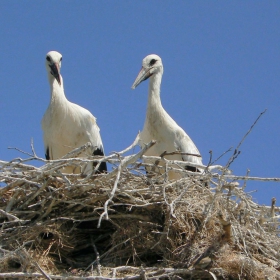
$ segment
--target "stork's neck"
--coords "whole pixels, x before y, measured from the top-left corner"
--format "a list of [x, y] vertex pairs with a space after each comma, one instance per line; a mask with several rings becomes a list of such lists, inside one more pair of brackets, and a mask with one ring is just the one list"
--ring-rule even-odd
[[57, 104], [65, 102], [65, 100], [67, 100], [64, 93], [63, 80], [61, 75], [60, 77], [61, 81], [61, 85], [59, 85], [59, 84], [55, 78], [51, 75], [49, 74], [48, 76], [50, 85], [51, 95], [51, 103], [54, 104], [54, 103]]
[[162, 108], [160, 96], [160, 87], [162, 78], [162, 74], [163, 73], [159, 72], [150, 77], [149, 85], [149, 89], [148, 104], [147, 112], [153, 112], [157, 110], [161, 110]]

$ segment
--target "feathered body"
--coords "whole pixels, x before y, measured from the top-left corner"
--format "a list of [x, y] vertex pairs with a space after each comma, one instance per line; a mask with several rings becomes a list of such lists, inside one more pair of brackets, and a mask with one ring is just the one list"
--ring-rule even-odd
[[[160, 56], [154, 55], [149, 55], [143, 59], [142, 67], [132, 87], [134, 88], [146, 79], [150, 78], [149, 85], [148, 103], [144, 127], [140, 134], [140, 144], [143, 148], [144, 145], [152, 140], [156, 140], [156, 144], [149, 149], [145, 154], [149, 156], [158, 156], [165, 152], [172, 152], [179, 151], [183, 153], [201, 155], [193, 142], [183, 129], [175, 122], [162, 106], [160, 96], [160, 88], [163, 72], [163, 66]], [[172, 160], [189, 161], [198, 164], [202, 164], [202, 160], [199, 156], [174, 154], [165, 157]], [[169, 179], [177, 179], [181, 178], [181, 174], [171, 171], [169, 173]], [[192, 171], [199, 171], [196, 167], [186, 166], [186, 169]]]
[[[46, 65], [51, 92], [51, 98], [50, 103], [42, 119], [42, 128], [44, 132], [43, 136], [44, 140], [46, 159], [58, 159], [60, 158], [74, 149], [83, 145], [89, 142], [93, 145], [93, 148], [87, 150], [79, 156], [100, 155], [104, 155], [104, 151], [99, 128], [96, 123], [96, 119], [89, 111], [82, 107], [67, 100], [64, 92], [62, 76], [60, 74], [61, 61], [62, 57], [58, 52], [52, 51], [47, 54]], [[68, 173], [80, 173], [81, 169], [71, 166], [63, 168], [63, 172]], [[102, 172], [107, 170], [106, 163], [101, 163], [99, 171]], [[87, 173], [93, 170], [94, 165], [90, 164], [83, 171]]]

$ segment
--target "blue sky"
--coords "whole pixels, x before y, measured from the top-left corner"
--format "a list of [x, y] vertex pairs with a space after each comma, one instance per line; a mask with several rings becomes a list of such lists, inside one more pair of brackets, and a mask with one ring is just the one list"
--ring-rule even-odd
[[[213, 150], [213, 158], [217, 158], [229, 148], [236, 146], [261, 112], [267, 110], [241, 147], [241, 154], [231, 166], [235, 175], [243, 175], [250, 169], [250, 176], [269, 177], [280, 177], [279, 165], [280, 149], [279, 141], [280, 121], [280, 1], [147, 1], [0, 1], [1, 72], [0, 79], [0, 117], [1, 123], [0, 160], [9, 160], [23, 155], [7, 147], [15, 147], [30, 152], [30, 139], [34, 139], [35, 150], [39, 156], [44, 157], [42, 134], [40, 122], [49, 102], [50, 92], [44, 63], [46, 52], [56, 50], [63, 54], [62, 73], [67, 98], [91, 111], [97, 118], [106, 152], [119, 151], [131, 144], [139, 130], [143, 127], [146, 111], [148, 83], [144, 82], [133, 91], [131, 86], [140, 69], [142, 60], [148, 54], [155, 53], [162, 57], [164, 68], [164, 73], [161, 90], [162, 103], [166, 110], [191, 137], [199, 149], [206, 164], [209, 159], [209, 150]], [[270, 204], [271, 197], [279, 198], [280, 183], [248, 182], [246, 191], [258, 190], [252, 196], [260, 203]], [[218, 163], [225, 164], [232, 153], [228, 153]]]

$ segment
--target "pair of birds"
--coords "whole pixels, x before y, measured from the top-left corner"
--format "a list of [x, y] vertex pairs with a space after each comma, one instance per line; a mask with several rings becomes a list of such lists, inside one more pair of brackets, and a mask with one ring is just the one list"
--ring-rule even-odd
[[[49, 160], [60, 158], [74, 149], [83, 145], [88, 142], [92, 143], [92, 147], [79, 156], [94, 155], [104, 156], [104, 150], [100, 134], [100, 130], [96, 123], [96, 119], [89, 111], [82, 107], [67, 100], [64, 92], [62, 75], [60, 73], [62, 59], [62, 55], [55, 51], [50, 51], [46, 56], [46, 67], [51, 90], [51, 98], [49, 106], [42, 120], [42, 126], [44, 133], [45, 157]], [[140, 135], [140, 146], [143, 147], [152, 140], [156, 140], [156, 144], [149, 149], [145, 155], [152, 156], [159, 156], [164, 152], [173, 152], [177, 151], [182, 152], [175, 154], [166, 156], [167, 159], [177, 160], [181, 160], [201, 165], [202, 161], [199, 151], [191, 139], [185, 132], [169, 115], [162, 106], [160, 96], [160, 88], [163, 72], [163, 66], [161, 58], [155, 54], [151, 54], [144, 58], [142, 63], [142, 67], [132, 87], [133, 90], [143, 81], [150, 78], [149, 87], [148, 105], [144, 127]], [[62, 170], [66, 173], [80, 173], [81, 169], [69, 166]], [[169, 175], [169, 179], [175, 179], [182, 178], [180, 174], [170, 170]], [[86, 174], [93, 171], [94, 165], [89, 163], [82, 171]], [[107, 167], [106, 162], [102, 162], [98, 168], [98, 172], [107, 172]], [[186, 165], [185, 169], [195, 172], [201, 172], [198, 168]]]

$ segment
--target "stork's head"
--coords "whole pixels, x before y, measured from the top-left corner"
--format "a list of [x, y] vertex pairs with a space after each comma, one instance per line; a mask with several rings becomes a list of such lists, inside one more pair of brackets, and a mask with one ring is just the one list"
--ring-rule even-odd
[[154, 54], [150, 54], [143, 59], [142, 63], [142, 67], [139, 73], [132, 86], [132, 89], [135, 89], [141, 82], [158, 73], [163, 73], [163, 66], [161, 58], [158, 55]]
[[59, 52], [55, 51], [51, 51], [47, 53], [46, 58], [46, 64], [47, 72], [55, 78], [59, 84], [60, 86], [61, 84], [60, 70], [61, 66], [62, 56]]

